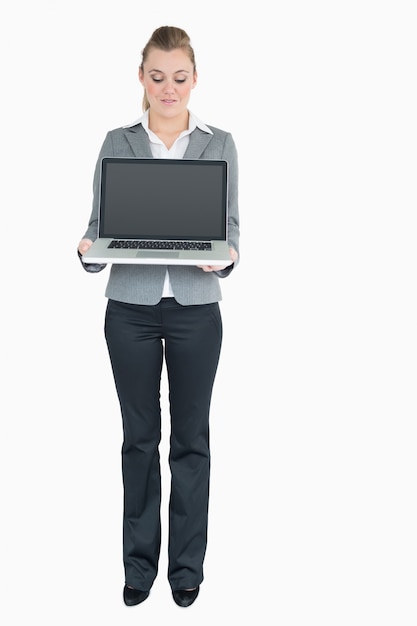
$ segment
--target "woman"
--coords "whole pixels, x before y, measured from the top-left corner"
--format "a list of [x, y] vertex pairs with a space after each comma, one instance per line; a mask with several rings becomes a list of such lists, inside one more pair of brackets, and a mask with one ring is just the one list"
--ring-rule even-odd
[[[123, 553], [125, 572], [124, 601], [129, 607], [147, 599], [157, 573], [161, 538], [160, 504], [161, 500], [161, 480], [158, 448], [161, 434], [160, 383], [164, 359], [168, 376], [171, 426], [169, 462], [171, 474], [171, 490], [169, 503], [168, 578], [175, 602], [182, 607], [190, 606], [197, 597], [203, 577], [203, 563], [206, 549], [210, 463], [209, 434], [209, 409], [222, 341], [222, 325], [219, 303], [221, 296], [219, 278], [227, 277], [239, 261], [238, 173], [237, 152], [230, 133], [205, 125], [187, 109], [190, 95], [197, 82], [195, 59], [188, 34], [180, 28], [164, 26], [155, 30], [142, 52], [139, 79], [144, 89], [143, 116], [131, 125], [108, 132], [100, 152], [95, 172], [93, 206], [88, 228], [78, 247], [80, 259], [97, 235], [99, 168], [102, 157], [131, 157], [225, 159], [229, 164], [228, 222], [228, 241], [230, 248], [230, 264], [223, 266], [112, 265], [106, 290], [105, 334], [123, 421], [122, 471], [124, 488]], [[87, 271], [99, 271], [102, 267], [83, 264]]]

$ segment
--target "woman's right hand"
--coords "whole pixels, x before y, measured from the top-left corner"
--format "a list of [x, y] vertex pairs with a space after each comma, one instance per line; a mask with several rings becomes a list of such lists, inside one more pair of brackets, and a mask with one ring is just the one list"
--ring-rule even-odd
[[89, 249], [93, 242], [92, 240], [88, 239], [82, 239], [79, 244], [78, 246], [78, 250], [81, 255], [85, 254], [85, 252]]
[[106, 263], [91, 263], [83, 261], [83, 256], [92, 245], [93, 241], [89, 239], [82, 239], [78, 246], [78, 255], [81, 263], [86, 272], [93, 273], [97, 273], [102, 271], [106, 267]]

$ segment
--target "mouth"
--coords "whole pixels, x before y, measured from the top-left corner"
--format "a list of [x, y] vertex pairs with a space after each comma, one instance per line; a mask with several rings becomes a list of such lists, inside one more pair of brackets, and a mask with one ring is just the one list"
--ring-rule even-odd
[[162, 99], [161, 102], [168, 105], [171, 105], [176, 103], [176, 100], [172, 99]]

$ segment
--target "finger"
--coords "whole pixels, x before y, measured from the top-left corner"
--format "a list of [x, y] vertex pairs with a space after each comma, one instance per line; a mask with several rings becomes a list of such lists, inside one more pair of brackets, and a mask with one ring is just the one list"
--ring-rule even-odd
[[81, 254], [84, 254], [90, 247], [92, 245], [92, 241], [88, 239], [83, 239], [79, 244], [78, 249]]

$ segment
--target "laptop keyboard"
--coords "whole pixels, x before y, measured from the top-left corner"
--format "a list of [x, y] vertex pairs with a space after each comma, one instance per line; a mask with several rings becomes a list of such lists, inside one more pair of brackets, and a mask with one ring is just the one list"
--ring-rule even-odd
[[212, 249], [211, 242], [205, 241], [169, 241], [147, 240], [118, 240], [112, 240], [108, 247], [110, 248], [131, 249], [137, 249], [168, 250], [198, 250], [209, 251]]

